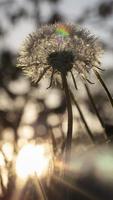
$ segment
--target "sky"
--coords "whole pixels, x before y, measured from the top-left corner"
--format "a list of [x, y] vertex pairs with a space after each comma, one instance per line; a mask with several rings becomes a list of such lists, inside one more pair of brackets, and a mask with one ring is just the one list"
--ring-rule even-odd
[[[45, 19], [49, 18], [50, 14], [55, 9], [56, 9], [64, 16], [71, 22], [74, 21], [75, 18], [80, 16], [84, 9], [88, 7], [93, 7], [93, 5], [97, 2], [102, 0], [65, 0], [61, 0], [57, 6], [57, 7], [54, 8], [54, 6], [50, 4], [46, 1], [41, 1], [40, 6], [40, 11], [42, 19], [45, 21]], [[34, 22], [30, 19], [23, 20], [23, 19], [19, 21], [15, 27], [10, 27], [10, 29], [9, 33], [5, 39], [1, 41], [1, 46], [5, 46], [5, 48], [9, 48], [13, 51], [18, 51], [19, 47], [21, 44], [21, 43], [26, 36], [26, 35], [35, 30], [35, 26]], [[27, 2], [27, 6], [30, 10], [30, 6], [31, 7], [27, 0], [14, 0], [16, 1], [18, 6], [22, 7], [25, 2]], [[16, 6], [14, 6], [14, 9], [16, 9]]]
[[[92, 8], [97, 7], [95, 6], [103, 0], [61, 0], [57, 6], [55, 6], [55, 7], [46, 1], [41, 1], [40, 6], [40, 11], [43, 21], [47, 20], [50, 16], [50, 14], [55, 11], [53, 10], [57, 10], [64, 16], [66, 16], [66, 20], [70, 22], [75, 22], [75, 18], [76, 19], [81, 16], [82, 13], [88, 8]], [[34, 21], [29, 18], [27, 19], [23, 19], [18, 22], [15, 26], [10, 27], [9, 32], [6, 38], [3, 38], [1, 42], [0, 43], [1, 47], [10, 49], [16, 53], [18, 52], [21, 45], [25, 37], [30, 33], [36, 29], [34, 22]], [[90, 29], [91, 33], [96, 34], [96, 36], [110, 44], [112, 49], [112, 47], [113, 39], [110, 34], [110, 30], [112, 26], [113, 29], [113, 15], [112, 17], [105, 21], [101, 22], [101, 26], [97, 25], [96, 21], [92, 23], [92, 18], [90, 18], [85, 22], [84, 27]], [[110, 67], [113, 63], [113, 59], [112, 52], [105, 52], [103, 58], [102, 56], [102, 60], [103, 66], [109, 65]], [[15, 0], [20, 7], [22, 7], [25, 2], [27, 2], [27, 8], [31, 9], [31, 4], [26, 0]], [[91, 14], [95, 16], [93, 16], [93, 20], [97, 20], [96, 19], [96, 13]], [[16, 9], [16, 6], [13, 8]]]
[[[77, 17], [80, 16], [83, 11], [84, 10], [88, 7], [93, 7], [93, 5], [95, 5], [97, 3], [103, 1], [101, 0], [61, 0], [57, 7], [57, 9], [61, 12], [59, 13], [63, 13], [61, 14], [68, 17], [66, 18], [70, 21], [73, 20]], [[51, 6], [51, 9], [48, 3], [47, 2], [43, 2], [42, 4], [41, 2], [41, 13], [43, 18], [47, 18], [49, 14], [53, 7], [54, 10], [53, 6]]]

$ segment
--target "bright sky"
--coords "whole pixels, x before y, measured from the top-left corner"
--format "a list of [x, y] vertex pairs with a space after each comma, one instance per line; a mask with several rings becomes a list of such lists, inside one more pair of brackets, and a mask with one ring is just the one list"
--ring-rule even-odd
[[102, 0], [62, 0], [59, 6], [59, 10], [60, 10], [62, 14], [67, 15], [68, 15], [68, 17], [73, 19], [74, 18], [77, 16], [81, 16], [80, 15], [83, 11], [85, 9], [88, 7], [93, 7], [94, 4], [96, 4], [96, 2], [100, 2]]
[[[55, 7], [47, 2], [48, 1], [41, 1], [40, 6], [40, 10], [41, 16], [43, 19], [48, 19], [53, 10], [57, 8], [62, 15], [65, 16], [68, 21], [70, 21], [74, 22], [77, 17], [81, 16], [81, 12], [82, 14], [84, 10], [88, 8], [92, 8], [102, 1], [103, 0], [61, 0], [57, 6], [58, 7]], [[1, 41], [1, 46], [8, 48], [16, 52], [18, 51], [21, 44], [25, 37], [31, 32], [35, 30], [35, 26], [34, 22], [30, 19], [23, 20], [22, 18], [22, 20], [18, 22], [16, 26], [12, 26], [9, 33], [5, 39]], [[101, 38], [109, 43], [110, 46], [113, 41], [113, 40], [110, 35], [109, 28], [106, 29], [106, 26], [108, 26], [110, 27], [111, 25], [113, 30], [113, 19], [105, 22], [104, 21], [102, 26], [97, 26], [97, 23], [93, 23], [93, 25], [90, 21], [90, 19], [88, 19], [86, 23], [85, 21], [85, 27], [92, 31], [91, 32], [95, 34]], [[105, 52], [103, 59], [103, 63], [105, 63], [109, 65], [109, 63], [113, 63], [113, 56], [107, 52], [106, 54]], [[28, 2], [27, 0], [16, 0], [21, 7], [24, 2], [25, 5], [25, 1]], [[30, 4], [27, 4], [27, 6], [30, 10], [31, 8]], [[106, 23], [106, 25], [105, 27], [104, 23]]]
[[[86, 9], [88, 7], [94, 7], [92, 6], [99, 2], [101, 2], [101, 0], [61, 0], [59, 3], [59, 5], [57, 7], [61, 14], [62, 12], [62, 15], [67, 16], [68, 20], [72, 20], [74, 19], [78, 16], [80, 16], [84, 9]], [[52, 5], [50, 9], [50, 7], [48, 3], [49, 2], [43, 1], [45, 2], [41, 3], [41, 14], [43, 18], [47, 18], [51, 11], [53, 7]], [[46, 13], [45, 11], [46, 9]]]
[[[9, 33], [5, 39], [6, 40], [2, 40], [1, 45], [2, 46], [6, 46], [4, 47], [9, 48], [14, 51], [18, 51], [19, 47], [21, 43], [28, 33], [29, 33], [35, 30], [35, 26], [33, 22], [29, 18], [28, 20], [24, 20], [22, 19], [16, 26], [15, 28], [13, 25], [10, 29]], [[61, 0], [58, 5], [57, 8], [63, 16], [64, 15], [70, 21], [72, 21], [83, 12], [84, 9], [91, 6], [91, 7], [99, 0], [77, 0], [79, 1], [73, 0]], [[52, 14], [53, 6], [46, 1], [41, 1], [40, 6], [40, 12], [43, 19], [47, 19], [50, 15], [51, 12]], [[21, 7], [26, 1], [27, 3], [27, 7], [29, 8], [31, 7], [27, 0], [16, 0], [17, 4]], [[14, 6], [14, 9], [16, 9], [16, 6]]]

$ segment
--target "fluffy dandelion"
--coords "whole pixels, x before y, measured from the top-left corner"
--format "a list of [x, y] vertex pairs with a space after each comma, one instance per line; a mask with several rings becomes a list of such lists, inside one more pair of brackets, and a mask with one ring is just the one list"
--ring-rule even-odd
[[35, 33], [30, 34], [23, 44], [19, 55], [18, 60], [17, 66], [22, 67], [26, 75], [28, 75], [31, 79], [33, 81], [37, 83], [44, 77], [50, 78], [50, 87], [54, 84], [62, 83], [61, 75], [64, 74], [67, 76], [70, 72], [74, 81], [74, 74], [79, 73], [81, 78], [88, 80], [89, 71], [93, 68], [99, 68], [100, 64], [98, 58], [101, 52], [101, 48], [97, 39], [86, 30], [82, 29], [77, 25], [76, 26], [68, 24], [56, 24], [54, 25], [43, 26]]
[[70, 91], [67, 80], [68, 74], [71, 74], [72, 79], [76, 89], [77, 89], [75, 78], [75, 74], [79, 74], [81, 79], [87, 81], [91, 83], [89, 80], [89, 74], [92, 69], [96, 71], [100, 68], [100, 64], [99, 57], [102, 51], [99, 43], [97, 39], [86, 30], [81, 28], [77, 25], [63, 24], [53, 24], [55, 25], [42, 26], [37, 32], [30, 34], [24, 43], [19, 54], [17, 66], [21, 67], [25, 73], [25, 74], [29, 76], [33, 82], [37, 83], [45, 77], [49, 78], [50, 82], [48, 88], [52, 86], [59, 86], [63, 87], [66, 96], [68, 115], [68, 124], [67, 137], [65, 146], [66, 152], [70, 152], [71, 147], [73, 119], [72, 112], [71, 98]]

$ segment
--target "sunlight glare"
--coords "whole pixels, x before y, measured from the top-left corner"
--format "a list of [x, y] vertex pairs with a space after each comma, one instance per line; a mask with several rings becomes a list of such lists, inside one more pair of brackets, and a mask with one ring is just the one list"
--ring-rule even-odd
[[11, 143], [7, 143], [9, 142], [5, 143], [4, 143], [2, 147], [2, 150], [7, 160], [8, 161], [12, 161], [13, 160], [14, 152], [13, 144]]
[[0, 168], [6, 165], [5, 164], [4, 158], [2, 153], [0, 151]]
[[49, 144], [39, 144], [41, 145], [26, 144], [20, 151], [17, 157], [16, 162], [16, 170], [18, 177], [22, 178], [23, 179], [27, 179], [27, 178], [35, 173], [39, 176], [41, 177], [45, 176], [48, 172], [52, 158], [52, 154], [51, 149], [49, 146]]

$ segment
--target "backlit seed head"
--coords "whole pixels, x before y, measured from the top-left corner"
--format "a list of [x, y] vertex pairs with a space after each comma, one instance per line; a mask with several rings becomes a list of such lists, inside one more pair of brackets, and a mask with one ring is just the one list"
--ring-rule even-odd
[[98, 41], [94, 36], [90, 35], [89, 31], [86, 30], [79, 27], [78, 25], [63, 24], [59, 24], [49, 25], [42, 26], [37, 32], [30, 34], [24, 43], [20, 51], [17, 61], [17, 66], [21, 67], [27, 76], [28, 75], [33, 82], [38, 82], [45, 76], [51, 79], [51, 85], [55, 83], [61, 83], [61, 73], [64, 73], [66, 76], [70, 72], [74, 74], [76, 72], [80, 74], [80, 76], [87, 80], [87, 76], [92, 68], [97, 68], [100, 66], [99, 57], [102, 51]]

